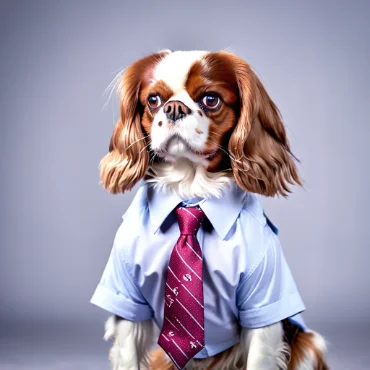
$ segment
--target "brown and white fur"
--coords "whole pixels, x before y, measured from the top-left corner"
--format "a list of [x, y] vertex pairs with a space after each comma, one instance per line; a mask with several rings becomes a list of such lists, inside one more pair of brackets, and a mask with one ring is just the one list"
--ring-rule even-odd
[[[164, 50], [141, 59], [129, 66], [124, 73], [119, 84], [121, 114], [110, 141], [109, 152], [100, 162], [102, 184], [110, 193], [120, 193], [130, 189], [142, 178], [165, 191], [176, 192], [183, 198], [221, 196], [223, 189], [234, 181], [245, 191], [271, 196], [289, 194], [289, 184], [301, 183], [279, 111], [250, 65], [237, 56], [227, 52], [183, 51], [172, 52]], [[267, 370], [281, 369], [298, 370], [323, 370], [328, 368], [325, 362], [326, 343], [318, 333], [300, 331], [293, 336], [291, 341], [286, 341], [284, 322], [279, 322], [273, 325], [256, 329], [242, 328], [240, 343], [210, 358], [190, 360], [185, 369], [199, 370], [203, 369], [224, 370], [230, 369]], [[114, 370], [134, 370], [148, 368], [162, 370], [175, 368], [161, 349], [150, 352], [153, 341], [153, 325], [151, 321], [133, 322], [114, 316], [107, 321], [105, 339], [113, 339], [110, 358]]]

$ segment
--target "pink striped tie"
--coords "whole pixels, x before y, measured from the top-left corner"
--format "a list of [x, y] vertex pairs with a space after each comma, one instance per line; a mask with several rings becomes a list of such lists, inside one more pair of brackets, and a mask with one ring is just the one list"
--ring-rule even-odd
[[202, 269], [202, 253], [196, 237], [196, 234], [205, 216], [202, 210], [198, 207], [179, 207], [174, 211], [178, 220], [180, 231], [179, 239], [173, 249], [170, 259], [168, 267], [165, 290], [164, 320], [162, 329], [157, 343], [164, 349], [178, 369], [183, 369], [188, 361], [200, 351], [204, 346], [204, 311]]

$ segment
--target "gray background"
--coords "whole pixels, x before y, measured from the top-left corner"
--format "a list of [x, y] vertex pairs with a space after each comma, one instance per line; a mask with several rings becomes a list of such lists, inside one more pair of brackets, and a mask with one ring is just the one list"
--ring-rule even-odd
[[369, 141], [370, 63], [369, 1], [254, 1], [184, 1], [2, 1], [0, 8], [0, 164], [1, 182], [0, 205], [0, 368], [5, 369], [108, 369], [107, 352], [109, 346], [102, 341], [103, 323], [108, 314], [88, 303], [107, 261], [115, 232], [135, 192], [117, 196], [109, 195], [99, 184], [98, 163], [106, 152], [118, 111], [117, 100], [103, 93], [117, 72], [140, 57], [163, 48], [219, 50], [225, 48], [240, 55], [252, 64], [283, 114], [294, 153], [301, 159], [300, 172], [305, 181], [304, 189], [297, 188], [289, 199], [262, 199], [267, 214], [279, 226], [285, 253], [307, 307], [305, 318], [310, 327], [323, 333], [330, 342], [330, 361], [334, 369], [370, 369], [370, 349], [369, 236]]

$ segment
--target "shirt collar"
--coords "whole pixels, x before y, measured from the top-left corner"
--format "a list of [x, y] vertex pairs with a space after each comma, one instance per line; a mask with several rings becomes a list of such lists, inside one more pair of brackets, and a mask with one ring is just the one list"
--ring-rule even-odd
[[[205, 199], [200, 206], [221, 239], [225, 239], [226, 236], [238, 217], [244, 205], [247, 193], [241, 189], [234, 183], [227, 187], [220, 198], [213, 197]], [[177, 194], [164, 191], [159, 189], [154, 186], [147, 184], [147, 194], [149, 211], [152, 228], [154, 233], [156, 233], [164, 221], [176, 206], [184, 200], [177, 195]]]

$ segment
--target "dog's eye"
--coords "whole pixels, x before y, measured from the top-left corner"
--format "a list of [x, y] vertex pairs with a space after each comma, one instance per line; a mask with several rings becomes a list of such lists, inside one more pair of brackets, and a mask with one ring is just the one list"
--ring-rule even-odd
[[216, 109], [220, 106], [221, 100], [217, 95], [210, 94], [203, 97], [202, 102], [206, 108], [211, 109]]
[[161, 104], [162, 103], [161, 99], [159, 95], [150, 95], [148, 99], [148, 103], [149, 107], [153, 109], [158, 108]]

